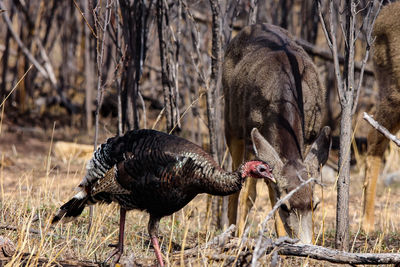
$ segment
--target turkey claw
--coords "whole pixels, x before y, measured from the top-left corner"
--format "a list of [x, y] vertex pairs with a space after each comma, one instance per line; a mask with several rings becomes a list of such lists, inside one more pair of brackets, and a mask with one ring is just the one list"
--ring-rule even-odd
[[115, 266], [118, 263], [121, 257], [123, 252], [123, 248], [117, 244], [118, 245], [110, 244], [109, 246], [111, 245], [116, 248], [107, 258], [104, 262], [105, 263], [109, 261], [110, 259], [114, 257], [114, 260], [112, 262]]

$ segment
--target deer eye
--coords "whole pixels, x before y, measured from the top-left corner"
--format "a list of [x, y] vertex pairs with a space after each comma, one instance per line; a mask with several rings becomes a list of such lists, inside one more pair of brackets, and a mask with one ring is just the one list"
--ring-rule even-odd
[[282, 204], [280, 207], [283, 211], [288, 212], [289, 212], [289, 209], [287, 205], [286, 204]]

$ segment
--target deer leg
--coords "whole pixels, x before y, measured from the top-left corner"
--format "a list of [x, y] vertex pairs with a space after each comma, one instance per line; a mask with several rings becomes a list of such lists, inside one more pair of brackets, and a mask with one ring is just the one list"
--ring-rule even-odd
[[[375, 129], [371, 129], [368, 135], [367, 141], [368, 143], [368, 150], [367, 154], [365, 175], [363, 188], [364, 196], [363, 218], [362, 225], [363, 230], [367, 233], [374, 230], [375, 199], [376, 195], [376, 187], [382, 162], [382, 158], [389, 142], [390, 141]], [[384, 127], [394, 134], [400, 129], [400, 116], [396, 117], [387, 116], [389, 114], [393, 114], [392, 111], [398, 109], [398, 107], [392, 107], [383, 101], [377, 108], [376, 120]]]
[[[287, 234], [283, 223], [279, 215], [279, 212], [275, 212], [275, 216], [274, 214], [275, 220], [275, 229], [278, 237], [286, 236]], [[274, 207], [277, 201], [276, 199], [277, 199], [274, 191], [272, 187], [267, 183], [269, 195], [269, 198], [271, 203], [271, 207]]]
[[363, 188], [364, 194], [363, 220], [362, 225], [363, 230], [368, 233], [374, 230], [374, 221], [375, 205], [376, 187], [377, 181], [379, 174], [382, 160], [381, 156], [375, 155], [368, 155], [366, 161], [366, 171], [365, 175]]
[[239, 209], [238, 230], [238, 234], [239, 238], [243, 234], [245, 227], [249, 210], [251, 209], [255, 201], [256, 197], [256, 186], [257, 180], [255, 179], [247, 179], [242, 190], [241, 189], [241, 194], [239, 200]]
[[[243, 160], [244, 150], [244, 140], [238, 139], [233, 139], [228, 142], [229, 149], [232, 157], [232, 169], [235, 170], [239, 167]], [[237, 218], [237, 213], [239, 202], [238, 203], [240, 192], [239, 192], [229, 196], [228, 205], [228, 215], [229, 225], [234, 224], [236, 224]]]
[[240, 192], [239, 192], [229, 195], [228, 200], [228, 217], [229, 225], [234, 224], [236, 225], [237, 213], [238, 204], [239, 196]]
[[[256, 189], [257, 179], [246, 179], [245, 183], [240, 195], [239, 202], [240, 203], [239, 208], [238, 231], [238, 236], [242, 236], [244, 231], [247, 218], [249, 211], [252, 207], [256, 199]], [[250, 160], [255, 158], [255, 155], [251, 152], [253, 148], [252, 144], [247, 144], [245, 151], [245, 160]]]
[[158, 228], [160, 219], [159, 217], [155, 217], [151, 215], [150, 214], [150, 219], [148, 225], [148, 229], [151, 240], [156, 256], [157, 259], [160, 265], [160, 266], [164, 266], [161, 250], [159, 244], [157, 234], [158, 236]]
[[114, 263], [118, 263], [123, 253], [123, 249], [124, 245], [123, 246], [124, 240], [124, 231], [126, 215], [126, 211], [125, 209], [121, 207], [120, 210], [120, 220], [119, 239], [118, 244], [114, 245], [108, 245], [116, 248], [105, 261], [106, 262], [115, 256]]

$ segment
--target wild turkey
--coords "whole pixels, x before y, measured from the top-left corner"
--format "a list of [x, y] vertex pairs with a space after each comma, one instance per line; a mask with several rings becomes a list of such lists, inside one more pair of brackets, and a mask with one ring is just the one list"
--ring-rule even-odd
[[159, 263], [163, 267], [163, 262], [157, 238], [158, 226], [160, 219], [181, 209], [199, 193], [206, 193], [222, 196], [234, 193], [240, 190], [246, 176], [274, 180], [268, 165], [260, 161], [250, 161], [245, 163], [235, 172], [226, 172], [200, 147], [182, 138], [153, 130], [142, 129], [127, 132], [124, 136], [110, 138], [95, 151], [92, 159], [88, 162], [86, 175], [78, 187], [79, 191], [74, 197], [61, 207], [53, 218], [51, 223], [55, 223], [60, 220], [69, 221], [75, 218], [81, 214], [87, 204], [118, 202], [121, 207], [120, 212], [120, 230], [119, 241], [114, 252], [109, 258], [116, 256], [115, 262], [118, 262], [123, 250], [124, 227], [126, 210], [138, 209], [147, 211], [150, 215], [148, 229], [153, 247]]

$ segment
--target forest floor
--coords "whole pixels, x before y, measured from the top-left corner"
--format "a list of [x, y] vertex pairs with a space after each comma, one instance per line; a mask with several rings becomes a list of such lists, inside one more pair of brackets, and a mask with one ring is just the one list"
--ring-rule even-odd
[[[49, 225], [50, 219], [59, 206], [75, 194], [74, 189], [83, 177], [86, 163], [83, 159], [67, 155], [61, 156], [54, 153], [54, 146], [57, 141], [66, 139], [80, 143], [91, 144], [93, 137], [83, 132], [55, 125], [55, 129], [23, 128], [4, 124], [0, 136], [0, 180], [1, 185], [0, 220], [0, 236], [9, 238], [15, 245], [18, 253], [11, 257], [10, 266], [17, 266], [24, 252], [32, 255], [27, 265], [36, 267], [39, 257], [47, 258], [54, 263], [65, 259], [84, 260], [96, 263], [104, 261], [112, 250], [108, 244], [117, 242], [118, 234], [119, 211], [116, 205], [95, 206], [92, 229], [88, 234], [88, 208], [75, 222], [53, 226]], [[353, 166], [350, 193], [350, 212], [351, 252], [399, 252], [400, 244], [400, 213], [398, 212], [400, 204], [400, 190], [396, 184], [386, 188], [379, 180], [376, 204], [376, 232], [366, 236], [360, 229], [360, 219], [362, 211], [362, 163]], [[183, 250], [204, 244], [222, 231], [214, 231], [210, 226], [211, 217], [207, 212], [207, 195], [199, 195], [182, 210], [162, 220], [160, 226], [160, 240], [165, 261], [172, 266], [180, 265], [205, 266], [224, 266], [224, 261], [215, 261], [200, 251], [197, 256], [188, 258], [179, 253]], [[127, 222], [125, 234], [125, 250], [121, 261], [127, 266], [133, 264], [147, 266], [156, 264], [153, 250], [149, 242], [147, 231], [148, 214], [138, 211], [130, 211], [127, 216]], [[316, 186], [316, 193], [322, 201], [314, 217], [316, 244], [333, 247], [334, 243], [336, 199], [335, 186], [335, 172], [327, 167], [323, 172], [327, 178], [325, 187]], [[258, 185], [258, 196], [248, 219], [251, 226], [250, 236], [256, 238], [260, 223], [271, 208], [268, 198], [267, 187], [261, 181]], [[329, 263], [302, 258], [284, 257], [282, 266], [336, 266]], [[398, 154], [393, 148], [387, 157], [384, 171], [390, 172], [389, 165], [398, 166]], [[269, 236], [274, 237], [274, 221], [268, 222]], [[112, 134], [103, 131], [98, 139], [100, 143]], [[270, 257], [262, 257], [263, 266], [269, 266]], [[226, 254], [236, 255], [238, 251], [227, 251]]]

